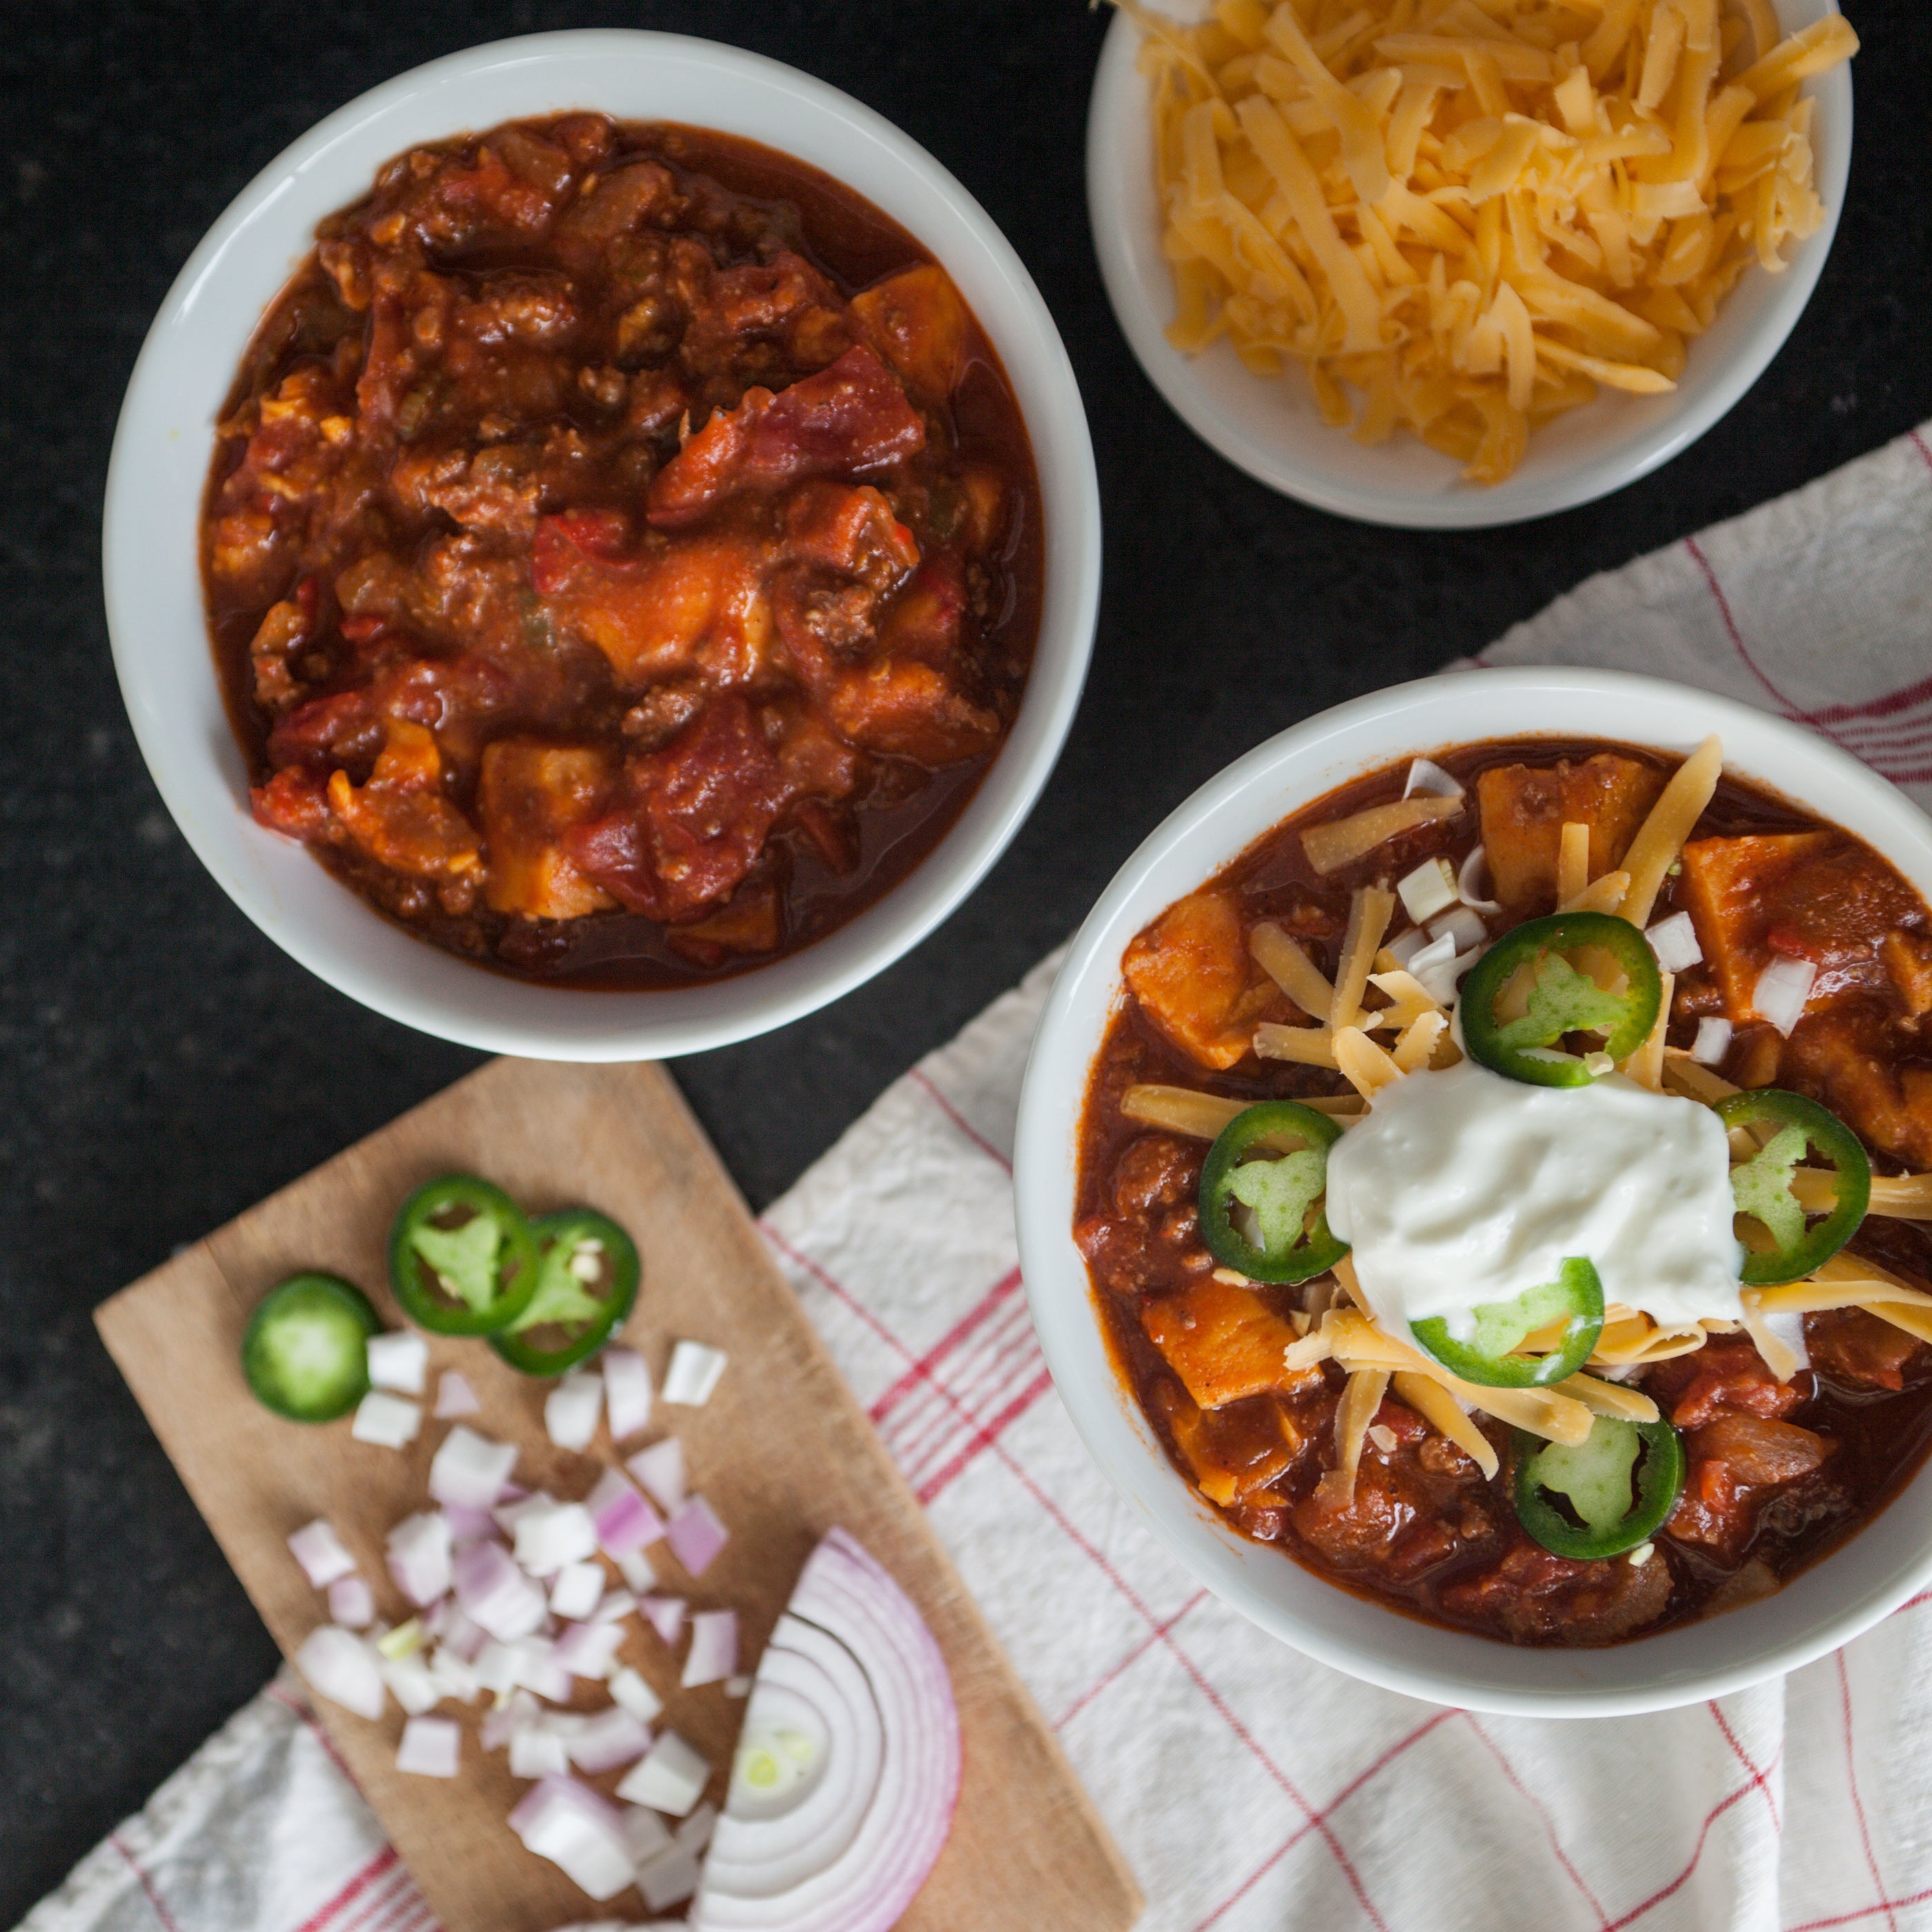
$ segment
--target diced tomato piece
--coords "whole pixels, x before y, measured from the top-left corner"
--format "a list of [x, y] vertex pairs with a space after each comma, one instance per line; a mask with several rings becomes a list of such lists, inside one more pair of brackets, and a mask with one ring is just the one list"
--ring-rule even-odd
[[319, 838], [327, 831], [331, 817], [322, 778], [318, 773], [297, 766], [274, 771], [264, 785], [250, 789], [252, 814], [259, 824], [285, 836], [304, 841]]
[[1635, 760], [1606, 752], [1578, 764], [1565, 759], [1547, 767], [1521, 764], [1490, 768], [1478, 776], [1476, 784], [1483, 841], [1496, 897], [1514, 913], [1553, 909], [1562, 826], [1568, 822], [1590, 826], [1589, 870], [1592, 879], [1616, 868], [1666, 781], [1660, 770]]
[[1284, 1365], [1283, 1351], [1298, 1338], [1294, 1328], [1255, 1290], [1208, 1274], [1176, 1294], [1148, 1301], [1142, 1309], [1142, 1326], [1200, 1407], [1210, 1409], [1266, 1391], [1292, 1391], [1320, 1378], [1318, 1369], [1288, 1370]]
[[489, 850], [485, 898], [492, 910], [534, 918], [566, 920], [610, 907], [614, 902], [582, 872], [564, 848], [564, 836], [598, 812], [615, 777], [610, 755], [596, 746], [562, 746], [520, 738], [496, 740], [483, 753], [477, 803]]
[[576, 864], [622, 904], [667, 923], [684, 922], [732, 893], [755, 862], [784, 800], [779, 770], [743, 698], [733, 694], [717, 700], [660, 751], [630, 761], [625, 773], [625, 802], [619, 809], [568, 833], [566, 846]]
[[997, 714], [966, 699], [945, 674], [932, 666], [908, 658], [886, 658], [841, 676], [832, 692], [828, 708], [837, 729], [856, 744], [937, 769], [988, 750], [998, 743], [1002, 727]]
[[1808, 1347], [1814, 1369], [1826, 1378], [1854, 1388], [1899, 1390], [1904, 1388], [1905, 1367], [1922, 1346], [1915, 1336], [1864, 1310], [1855, 1307], [1814, 1314], [1805, 1319]]
[[807, 477], [828, 474], [853, 475], [903, 460], [924, 447], [925, 427], [896, 381], [871, 349], [858, 344], [827, 368], [776, 393], [754, 387], [734, 410], [718, 412], [652, 479], [648, 496], [648, 520], [658, 528], [676, 528], [698, 521], [728, 496], [743, 490], [771, 492]]
[[266, 745], [270, 762], [278, 767], [336, 760], [350, 752], [372, 745], [378, 722], [371, 690], [360, 687], [311, 700], [286, 714], [272, 728]]
[[1696, 1430], [1725, 1411], [1744, 1412], [1767, 1418], [1782, 1417], [1804, 1400], [1808, 1384], [1800, 1377], [1786, 1383], [1779, 1383], [1747, 1336], [1714, 1337], [1693, 1354], [1660, 1364], [1650, 1372], [1646, 1389], [1669, 1409], [1671, 1422], [1681, 1430]]
[[1250, 1050], [1256, 1021], [1270, 1004], [1270, 989], [1259, 983], [1247, 952], [1240, 914], [1232, 896], [1212, 890], [1196, 893], [1172, 906], [1130, 944], [1123, 966], [1130, 986], [1146, 1014], [1174, 1043], [1202, 1064], [1220, 1070], [1232, 1066]]

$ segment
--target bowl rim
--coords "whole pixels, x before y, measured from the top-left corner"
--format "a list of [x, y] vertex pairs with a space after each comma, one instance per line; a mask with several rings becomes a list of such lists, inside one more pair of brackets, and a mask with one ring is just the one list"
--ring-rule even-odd
[[[1788, 264], [1754, 327], [1730, 359], [1681, 386], [1674, 410], [1600, 453], [1581, 454], [1551, 478], [1516, 474], [1487, 490], [1463, 486], [1410, 490], [1352, 482], [1268, 440], [1252, 419], [1233, 419], [1210, 393], [1194, 359], [1172, 348], [1164, 332], [1173, 305], [1170, 287], [1153, 288], [1134, 257], [1129, 184], [1144, 155], [1145, 92], [1134, 64], [1141, 35], [1131, 16], [1118, 12], [1105, 36], [1089, 98], [1085, 176], [1093, 242], [1114, 315], [1144, 375], [1190, 429], [1223, 458], [1275, 491], [1336, 515], [1395, 528], [1466, 530], [1502, 526], [1573, 509], [1642, 479], [1702, 437], [1750, 391], [1794, 330], [1824, 269], [1845, 200], [1854, 126], [1850, 62], [1805, 83], [1830, 136], [1822, 146], [1816, 185], [1826, 210], [1822, 229], [1789, 250]], [[1392, 440], [1412, 455], [1423, 448], [1405, 434]], [[1839, 13], [1838, 0], [1824, 0], [1819, 13]], [[1781, 16], [1791, 0], [1773, 0]]]
[[[1382, 1688], [1462, 1708], [1540, 1718], [1622, 1715], [1670, 1708], [1747, 1688], [1823, 1656], [1871, 1627], [1932, 1581], [1932, 1462], [1925, 1462], [1874, 1517], [1774, 1595], [1719, 1617], [1594, 1651], [1525, 1648], [1424, 1622], [1335, 1584], [1280, 1552], [1240, 1538], [1182, 1482], [1114, 1372], [1084, 1262], [1072, 1238], [1078, 1120], [1094, 1056], [1120, 998], [1120, 959], [1128, 940], [1166, 904], [1197, 887], [1272, 826], [1354, 776], [1418, 752], [1493, 737], [1596, 738], [1684, 749], [1713, 729], [1725, 735], [1727, 766], [1801, 800], [1813, 787], [1835, 797], [1818, 815], [1886, 828], [1871, 842], [1932, 898], [1932, 820], [1877, 773], [1793, 722], [1730, 699], [1664, 680], [1617, 672], [1534, 668], [1443, 674], [1372, 692], [1310, 718], [1266, 740], [1207, 782], [1166, 818], [1116, 873], [1072, 940], [1038, 1022], [1019, 1099], [1014, 1155], [1016, 1217], [1022, 1272], [1037, 1336], [1065, 1407], [1089, 1454], [1157, 1542], [1216, 1595], [1272, 1636], [1319, 1662]], [[1916, 1496], [1924, 1527], [1905, 1554], [1874, 1559], [1878, 1572], [1853, 1588], [1850, 1560]], [[1562, 713], [1615, 702], [1672, 722], [1643, 734], [1567, 727]], [[1546, 704], [1555, 716], [1538, 730], [1458, 729], [1456, 718], [1515, 702]], [[1767, 1607], [1822, 1595], [1839, 1598], [1791, 1633], [1761, 1634]], [[1738, 1638], [1678, 1641], [1714, 1629]], [[1838, 1569], [1845, 1591], [1814, 1581]], [[1713, 1648], [1734, 1653], [1711, 1660], [1681, 1654]], [[1747, 758], [1732, 754], [1734, 738], [1754, 747]]]
[[[110, 458], [101, 535], [104, 586], [113, 663], [136, 740], [163, 802], [205, 868], [255, 925], [304, 968], [370, 1009], [419, 1030], [488, 1051], [576, 1060], [624, 1060], [694, 1052], [750, 1038], [813, 1012], [878, 974], [932, 932], [979, 884], [1028, 816], [1057, 761], [1081, 698], [1098, 618], [1102, 516], [1090, 436], [1070, 360], [1045, 301], [1019, 256], [974, 196], [922, 146], [872, 109], [817, 78], [761, 54], [695, 37], [636, 29], [596, 28], [518, 36], [461, 49], [393, 76], [333, 110], [283, 149], [230, 202], [179, 270], [151, 323], [125, 391]], [[794, 153], [802, 134], [772, 142], [755, 110], [778, 108], [865, 164], [844, 169], [801, 154], [884, 208], [962, 281], [1021, 400], [1049, 527], [1041, 627], [1018, 716], [964, 809], [908, 875], [840, 928], [769, 964], [689, 987], [631, 993], [532, 983], [464, 961], [402, 931], [326, 874], [310, 855], [248, 822], [241, 759], [226, 723], [203, 614], [190, 643], [153, 614], [155, 569], [189, 578], [200, 612], [199, 554], [160, 550], [152, 526], [200, 512], [153, 506], [160, 444], [207, 434], [260, 316], [312, 243], [314, 215], [290, 209], [292, 199], [334, 208], [352, 199], [392, 153], [476, 125], [599, 103], [596, 76], [622, 70], [626, 84], [670, 96], [680, 83], [745, 97], [743, 112], [688, 117]], [[210, 291], [227, 274], [265, 290], [245, 315]], [[218, 791], [257, 838], [287, 849], [275, 854], [236, 842]], [[236, 339], [232, 354], [196, 347], [194, 325]], [[191, 700], [166, 690], [186, 658], [200, 688]], [[680, 118], [670, 99], [647, 112], [608, 106], [620, 119]], [[298, 860], [330, 889], [320, 900], [287, 860]], [[928, 211], [923, 223], [896, 210], [910, 201]], [[193, 452], [205, 477], [208, 443]], [[528, 104], [502, 106], [508, 88]]]

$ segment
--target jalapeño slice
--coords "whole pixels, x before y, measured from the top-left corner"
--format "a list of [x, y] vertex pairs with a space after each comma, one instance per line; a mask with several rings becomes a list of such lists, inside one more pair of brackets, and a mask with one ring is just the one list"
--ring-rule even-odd
[[561, 1375], [594, 1353], [627, 1316], [636, 1299], [641, 1273], [638, 1253], [628, 1234], [608, 1218], [589, 1209], [571, 1209], [539, 1217], [530, 1225], [539, 1252], [535, 1294], [520, 1314], [488, 1339], [502, 1359], [526, 1375], [544, 1376]]
[[[1747, 1252], [1741, 1279], [1748, 1286], [1766, 1286], [1797, 1280], [1810, 1274], [1842, 1248], [1863, 1220], [1869, 1204], [1871, 1168], [1864, 1148], [1851, 1130], [1827, 1109], [1803, 1096], [1781, 1089], [1742, 1091], [1723, 1100], [1715, 1108], [1726, 1128], [1768, 1124], [1774, 1131], [1755, 1156], [1731, 1169], [1731, 1184], [1737, 1211], [1760, 1222], [1775, 1244], [1771, 1251]], [[1831, 1164], [1835, 1194], [1834, 1204], [1821, 1219], [1811, 1220], [1793, 1190], [1794, 1172], [1811, 1152]]]
[[244, 1376], [255, 1396], [274, 1412], [297, 1422], [320, 1423], [336, 1419], [356, 1407], [369, 1388], [366, 1344], [382, 1326], [375, 1310], [362, 1291], [339, 1276], [307, 1271], [289, 1278], [271, 1290], [254, 1310], [243, 1336], [240, 1355]]
[[[1640, 931], [1629, 922], [1607, 914], [1577, 912], [1529, 921], [1504, 934], [1475, 964], [1464, 982], [1459, 1010], [1464, 1044], [1474, 1059], [1496, 1072], [1525, 1083], [1556, 1087], [1585, 1086], [1595, 1078], [1583, 1057], [1562, 1051], [1562, 1042], [1572, 1033], [1600, 1033], [1605, 1036], [1602, 1052], [1619, 1062], [1645, 1042], [1657, 1020], [1661, 1000], [1661, 982], [1655, 954]], [[1585, 948], [1606, 953], [1624, 977], [1622, 991], [1606, 992], [1568, 956]], [[1525, 1013], [1506, 1021], [1498, 1017], [1496, 1005], [1520, 970], [1532, 972]]]
[[[1520, 1430], [1516, 1437], [1514, 1493], [1519, 1521], [1534, 1540], [1558, 1556], [1585, 1561], [1612, 1557], [1648, 1540], [1666, 1520], [1683, 1485], [1685, 1464], [1681, 1436], [1667, 1420], [1642, 1424], [1598, 1414], [1584, 1442], [1573, 1447], [1550, 1443]], [[1553, 1493], [1568, 1502], [1568, 1514], [1549, 1499]]]
[[[1348, 1252], [1348, 1245], [1331, 1232], [1324, 1210], [1311, 1211], [1325, 1192], [1328, 1150], [1340, 1136], [1337, 1122], [1299, 1102], [1284, 1100], [1258, 1103], [1234, 1117], [1216, 1138], [1203, 1166], [1198, 1202], [1202, 1239], [1216, 1261], [1254, 1280], [1273, 1283], [1297, 1282], [1326, 1271]], [[1232, 1213], [1237, 1204], [1250, 1211], [1256, 1238], [1252, 1240], [1236, 1226]]]
[[536, 1291], [538, 1271], [536, 1242], [524, 1214], [504, 1191], [472, 1174], [451, 1174], [428, 1182], [410, 1196], [399, 1212], [391, 1237], [389, 1255], [392, 1290], [410, 1319], [430, 1332], [454, 1335], [482, 1335], [505, 1327], [524, 1312]]
[[[1479, 1305], [1474, 1309], [1474, 1333], [1467, 1341], [1453, 1339], [1444, 1318], [1431, 1318], [1412, 1324], [1412, 1332], [1419, 1344], [1462, 1381], [1487, 1387], [1540, 1387], [1563, 1380], [1582, 1368], [1595, 1346], [1604, 1322], [1604, 1304], [1600, 1277], [1591, 1261], [1578, 1256], [1562, 1262], [1557, 1282], [1531, 1288], [1508, 1302]], [[1561, 1345], [1542, 1356], [1513, 1353], [1527, 1337], [1559, 1322], [1564, 1324]]]

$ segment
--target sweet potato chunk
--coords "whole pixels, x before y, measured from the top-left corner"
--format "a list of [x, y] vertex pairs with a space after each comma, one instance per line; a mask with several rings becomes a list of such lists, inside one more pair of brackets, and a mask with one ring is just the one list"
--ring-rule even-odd
[[1193, 1400], [1204, 1409], [1214, 1409], [1247, 1396], [1268, 1391], [1288, 1391], [1304, 1386], [1319, 1372], [1312, 1370], [1289, 1370], [1284, 1366], [1284, 1351], [1298, 1339], [1294, 1329], [1253, 1290], [1210, 1274], [1180, 1292], [1148, 1303], [1142, 1310], [1142, 1322], [1149, 1336], [1180, 1377]]
[[1254, 1024], [1270, 1004], [1270, 988], [1255, 984], [1238, 910], [1230, 896], [1208, 890], [1178, 902], [1135, 939], [1127, 950], [1124, 969], [1129, 986], [1150, 1019], [1178, 1046], [1202, 1064], [1219, 1070], [1232, 1066], [1250, 1049]]
[[854, 298], [850, 305], [872, 342], [916, 394], [931, 403], [944, 403], [956, 382], [964, 352], [968, 315], [958, 292], [944, 269], [928, 263], [897, 274]]
[[1204, 1412], [1180, 1388], [1163, 1382], [1153, 1392], [1155, 1409], [1166, 1421], [1198, 1488], [1209, 1500], [1224, 1508], [1252, 1496], [1259, 1502], [1270, 1484], [1288, 1468], [1304, 1444], [1288, 1414], [1276, 1406], [1272, 1426], [1255, 1426], [1263, 1420], [1251, 1408]]
[[1520, 764], [1491, 768], [1479, 775], [1476, 784], [1482, 836], [1496, 897], [1518, 915], [1554, 908], [1561, 827], [1566, 821], [1590, 826], [1589, 868], [1592, 879], [1616, 868], [1666, 782], [1664, 773], [1648, 765], [1615, 754], [1601, 753], [1579, 764], [1565, 759], [1550, 767]]
[[525, 738], [494, 742], [483, 754], [478, 801], [490, 854], [486, 898], [492, 910], [536, 918], [566, 920], [608, 908], [616, 903], [581, 871], [563, 848], [564, 834], [595, 814], [614, 777], [608, 754], [594, 746], [559, 747]]
[[1915, 1168], [1932, 1165], [1932, 1068], [1896, 1065], [1897, 1048], [1880, 1009], [1868, 997], [1823, 1012], [1808, 1011], [1787, 1043], [1781, 1079], [1804, 1091], [1816, 1094], [1867, 1140]]
[[1808, 961], [1819, 969], [1807, 1012], [1816, 1012], [1852, 993], [1886, 987], [1893, 978], [1884, 942], [1917, 906], [1908, 887], [1866, 847], [1834, 832], [1822, 831], [1694, 841], [1684, 850], [1684, 898], [1732, 1019], [1739, 1023], [1756, 1016], [1752, 997], [1758, 976], [1774, 958]]
[[331, 773], [327, 794], [330, 807], [353, 842], [380, 864], [418, 878], [453, 880], [476, 871], [482, 862], [479, 844], [472, 826], [440, 790], [441, 758], [434, 736], [425, 727], [404, 720], [392, 719], [386, 727], [386, 742], [368, 782], [358, 788], [340, 768]]

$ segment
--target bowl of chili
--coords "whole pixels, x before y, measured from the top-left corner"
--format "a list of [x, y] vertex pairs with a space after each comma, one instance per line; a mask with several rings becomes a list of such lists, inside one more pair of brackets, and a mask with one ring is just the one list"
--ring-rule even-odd
[[[1802, 1318], [1822, 1378], [1778, 1385], [1736, 1324], [1717, 1324], [1711, 1356], [1664, 1364], [1604, 1395], [1586, 1451], [1492, 1424], [1500, 1462], [1486, 1488], [1464, 1466], [1468, 1494], [1522, 1525], [1536, 1562], [1574, 1577], [1644, 1563], [1674, 1579], [1670, 1597], [1631, 1589], [1629, 1618], [1603, 1596], [1503, 1602], [1494, 1542], [1480, 1523], [1448, 1524], [1442, 1579], [1489, 1578], [1473, 1594], [1376, 1568], [1402, 1522], [1360, 1523], [1358, 1543], [1307, 1543], [1290, 1452], [1254, 1464], [1279, 1510], [1245, 1508], [1240, 1472], [1217, 1501], [1206, 1472], [1269, 1446], [1187, 1432], [1276, 1402], [1293, 1432], [1295, 1398], [1202, 1385], [1235, 1362], [1243, 1322], [1272, 1350], [1274, 1310], [1301, 1306], [1355, 1222], [1328, 1220], [1318, 1178], [1290, 1171], [1334, 1154], [1334, 1121], [1361, 1109], [1327, 1096], [1314, 1059], [1254, 1058], [1294, 976], [1249, 928], [1324, 931], [1321, 880], [1286, 850], [1306, 830], [1402, 792], [1402, 774], [1459, 784], [1474, 806], [1487, 771], [1605, 788], [1654, 760], [1641, 805], [1713, 734], [1723, 744], [1718, 797], [1682, 866], [1700, 892], [1726, 850], [1816, 866], [1817, 916], [1867, 919], [1877, 942], [1841, 946], [1816, 981], [1822, 1003], [1808, 1028], [1742, 1021], [1708, 1066], [1676, 1043], [1677, 1063], [1712, 1089], [1702, 1132], [1753, 1135], [1756, 1157], [1730, 1170], [1739, 1214], [1792, 1226], [1746, 1250], [1745, 1305], [1835, 1306], [1772, 1285], [1828, 1270], [1868, 1202], [1875, 1217], [1852, 1246], [1921, 1285], [1932, 1277], [1922, 1182], [1876, 1176], [1932, 1165], [1932, 1067], [1871, 952], [1932, 961], [1932, 824], [1869, 769], [1796, 725], [1707, 693], [1616, 674], [1552, 668], [1433, 679], [1378, 692], [1306, 722], [1247, 753], [1176, 811], [1123, 867], [1081, 928], [1043, 1014], [1022, 1092], [1014, 1166], [1021, 1260], [1036, 1330], [1060, 1394], [1090, 1451], [1154, 1537], [1220, 1596], [1271, 1634], [1321, 1661], [1380, 1686], [1460, 1707], [1551, 1717], [1625, 1714], [1706, 1699], [1798, 1667], [1868, 1629], [1932, 1579], [1932, 1484], [1922, 1466], [1932, 1364], [1924, 1346], [1856, 1310]], [[1470, 988], [1484, 958], [1514, 964], [1555, 1004], [1576, 998], [1561, 962], [1605, 940], [1580, 913], [1538, 919], [1547, 902], [1481, 862], [1511, 930], [1464, 952], [1456, 1040], [1477, 1056], [1429, 1079], [1492, 1081], [1531, 1109], [1570, 1106], [1567, 1060], [1545, 1042], [1639, 1028], [1644, 1014], [1674, 1017], [1637, 956], [1602, 976], [1619, 998], [1510, 1018], [1492, 998], [1479, 1042]], [[1516, 1328], [1480, 1308], [1472, 1335], [1438, 1334], [1438, 1361], [1499, 1410], [1533, 1414], [1606, 1336], [1606, 1286], [1588, 1263], [1565, 1265]], [[1698, 1414], [1690, 1363], [1754, 1385], [1765, 1436], [1822, 1444], [1823, 1466], [1771, 1524], [1743, 1510], [1748, 1541], [1730, 1548], [1702, 1518], [1671, 1515], [1682, 1487], [1758, 1425]], [[1208, 957], [1210, 900], [1234, 907], [1238, 950], [1258, 969], [1246, 991], [1229, 986], [1228, 1024], [1180, 1038], [1160, 1015], [1162, 957], [1184, 978]], [[1434, 1426], [1474, 1437], [1445, 1404], [1433, 1425], [1402, 1413], [1364, 1458], [1396, 1515], [1426, 1527], [1394, 1472]], [[1888, 1106], [1882, 1113], [1853, 1019], [1888, 1001]], [[1714, 1015], [1728, 963], [1706, 939], [1706, 961], [1676, 980]], [[1774, 880], [1734, 904], [1747, 922], [1790, 896]], [[1803, 1214], [1788, 1189], [1792, 1157], [1820, 1161]], [[1436, 836], [1416, 811], [1413, 844], [1390, 860], [1391, 882]], [[1782, 1072], [1750, 1069], [1760, 1033], [1782, 1053]], [[1659, 917], [1692, 890], [1673, 874], [1660, 880]], [[1342, 1432], [1335, 1381], [1307, 1393]], [[1756, 1564], [1753, 1588], [1724, 1590], [1724, 1579]], [[1526, 1319], [1547, 1354], [1517, 1353]]]
[[1058, 754], [1083, 682], [1097, 608], [1100, 524], [1091, 448], [1076, 383], [1053, 322], [1018, 256], [967, 190], [903, 133], [824, 83], [746, 51], [670, 34], [586, 31], [478, 46], [403, 75], [338, 110], [265, 168], [196, 248], [151, 328], [124, 403], [106, 489], [103, 568], [116, 668], [136, 736], [167, 808], [218, 884], [291, 956], [341, 991], [406, 1024], [486, 1049], [563, 1059], [626, 1059], [701, 1050], [781, 1025], [858, 986], [924, 937], [972, 890], [1025, 818]]

